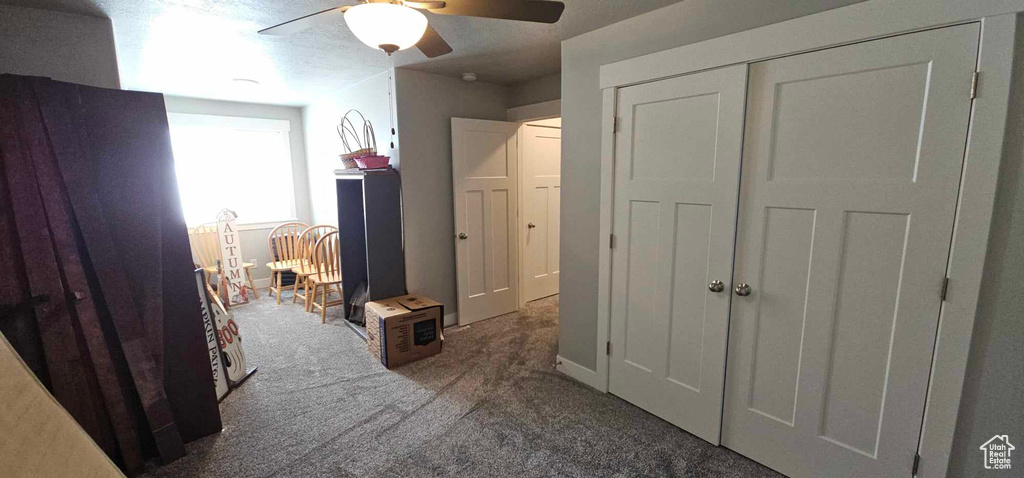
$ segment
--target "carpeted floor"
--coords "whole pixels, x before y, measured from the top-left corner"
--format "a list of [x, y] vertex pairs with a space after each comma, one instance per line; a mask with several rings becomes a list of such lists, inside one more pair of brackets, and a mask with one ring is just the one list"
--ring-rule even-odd
[[428, 477], [432, 476], [523, 477], [679, 476], [684, 477], [780, 477], [776, 473], [725, 448], [713, 446], [609, 394], [602, 394], [554, 371], [558, 327], [558, 296], [530, 303], [525, 310], [462, 328], [446, 328], [443, 353], [389, 372], [370, 355], [364, 342], [342, 322], [340, 309], [331, 309], [326, 325], [285, 296], [287, 303], [278, 306], [269, 297], [235, 309], [249, 364], [260, 367], [256, 374], [221, 403], [224, 431], [188, 445], [188, 456], [168, 465], [147, 470], [150, 477], [314, 477]]

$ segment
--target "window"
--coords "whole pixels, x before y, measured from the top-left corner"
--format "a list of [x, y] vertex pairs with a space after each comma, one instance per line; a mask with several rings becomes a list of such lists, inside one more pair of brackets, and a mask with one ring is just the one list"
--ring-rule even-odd
[[289, 140], [290, 123], [286, 120], [280, 120], [173, 113], [169, 113], [168, 117], [177, 178], [185, 219], [189, 227], [216, 221], [219, 212], [225, 208], [236, 211], [240, 224], [272, 223], [292, 220], [296, 217], [295, 200]]

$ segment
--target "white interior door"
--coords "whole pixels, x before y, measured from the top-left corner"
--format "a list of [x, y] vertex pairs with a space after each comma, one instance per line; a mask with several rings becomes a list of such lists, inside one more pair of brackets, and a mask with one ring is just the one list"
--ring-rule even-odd
[[561, 136], [560, 119], [523, 124], [519, 130], [521, 169], [523, 174], [521, 193], [522, 212], [519, 226], [523, 255], [521, 262], [523, 267], [522, 294], [521, 303], [553, 295], [558, 293], [559, 268], [560, 193]]
[[971, 106], [970, 92], [979, 40], [979, 25], [967, 24], [752, 64], [750, 72], [734, 282], [749, 284], [750, 294], [733, 298], [723, 444], [792, 477], [909, 477], [921, 428]]
[[517, 123], [457, 118], [452, 118], [452, 143], [458, 301], [458, 323], [463, 325], [515, 311], [517, 295], [517, 244], [516, 240], [517, 178], [518, 171], [516, 145]]
[[[609, 391], [716, 445], [720, 435], [733, 251], [741, 151], [746, 74], [746, 64], [622, 89], [617, 92], [618, 130], [615, 136], [614, 232], [616, 245], [613, 250], [610, 380]], [[709, 290], [711, 281], [721, 281], [721, 289]]]

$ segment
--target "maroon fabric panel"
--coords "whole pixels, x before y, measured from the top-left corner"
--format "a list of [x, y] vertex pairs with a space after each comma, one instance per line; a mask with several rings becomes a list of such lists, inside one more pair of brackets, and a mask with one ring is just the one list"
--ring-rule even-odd
[[183, 443], [220, 431], [222, 426], [209, 361], [186, 227], [181, 210], [162, 95], [86, 87], [36, 78], [0, 75], [0, 210], [0, 266], [12, 272], [0, 278], [0, 304], [17, 304], [37, 295], [50, 296], [50, 301], [3, 312], [0, 327], [31, 368], [103, 449], [131, 474], [140, 469], [143, 458], [158, 453], [165, 463], [184, 455]]
[[[85, 363], [90, 386], [96, 390], [105, 407], [101, 407], [101, 423], [111, 422], [113, 432], [116, 437], [125, 469], [132, 475], [141, 470], [143, 463], [135, 419], [130, 410], [96, 310], [83, 262], [78, 250], [75, 231], [71, 205], [65, 191], [56, 160], [43, 137], [33, 149], [32, 156], [44, 206], [64, 284], [68, 290], [78, 294], [78, 300], [72, 301], [75, 330], [81, 350], [87, 351]], [[104, 448], [113, 456], [114, 444], [108, 442]], [[31, 121], [41, 124], [43, 119], [36, 114]], [[102, 436], [103, 441], [108, 441], [112, 437]]]
[[[133, 301], [132, 289], [123, 258], [127, 251], [120, 250], [115, 243], [116, 232], [110, 227], [117, 218], [107, 219], [100, 197], [105, 191], [97, 185], [98, 165], [109, 160], [101, 154], [97, 154], [82, 114], [82, 99], [76, 85], [38, 80], [35, 89], [46, 126], [88, 255], [103, 293], [102, 298], [114, 324], [148, 423], [161, 458], [166, 464], [184, 455], [184, 448], [162, 384], [162, 374], [153, 360], [153, 348], [148, 338], [136, 306], [140, 301]], [[145, 267], [145, 264], [131, 264], [132, 267]]]
[[0, 87], [0, 147], [3, 151], [4, 169], [31, 297], [47, 297], [48, 301], [36, 305], [34, 309], [54, 396], [92, 437], [101, 437], [101, 426], [98, 421], [73, 327], [65, 290], [62, 284], [31, 157], [32, 148], [39, 147], [41, 124], [32, 122], [34, 102], [26, 98], [19, 81], [5, 82]]
[[[119, 258], [150, 350], [163, 352], [152, 357], [157, 368], [181, 438], [186, 442], [217, 432], [222, 428], [212, 375], [209, 368], [199, 297], [194, 279], [190, 246], [178, 196], [163, 95], [86, 87], [74, 87], [75, 109], [71, 112], [82, 132], [94, 189], [103, 192], [96, 197], [110, 238]], [[71, 85], [51, 82], [55, 90], [69, 95]]]
[[[3, 146], [0, 143], [0, 271], [4, 271], [0, 285], [0, 304], [8, 306], [23, 303], [29, 296], [28, 284], [9, 192], [7, 187]], [[41, 340], [32, 307], [23, 307], [15, 309], [7, 309], [0, 318], [0, 331], [19, 353], [24, 361], [44, 386], [52, 390]], [[6, 103], [0, 103], [0, 108], [6, 108]]]

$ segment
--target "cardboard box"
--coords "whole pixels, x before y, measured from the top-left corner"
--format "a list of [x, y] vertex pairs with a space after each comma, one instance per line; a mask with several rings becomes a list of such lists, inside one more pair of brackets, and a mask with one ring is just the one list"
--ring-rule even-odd
[[442, 326], [443, 322], [443, 305], [423, 296], [408, 295], [377, 301], [367, 302], [365, 306], [367, 342], [370, 351], [386, 368], [390, 369], [440, 353], [442, 348], [443, 340]]

